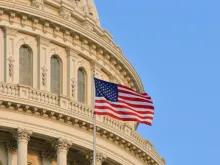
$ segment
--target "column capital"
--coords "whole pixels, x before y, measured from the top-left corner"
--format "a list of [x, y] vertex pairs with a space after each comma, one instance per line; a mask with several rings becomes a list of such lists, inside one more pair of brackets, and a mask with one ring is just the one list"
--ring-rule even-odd
[[[96, 152], [96, 164], [98, 165], [102, 165], [102, 163], [106, 160], [107, 156], [101, 152], [97, 151]], [[92, 165], [93, 165], [93, 152], [94, 151], [90, 152], [86, 155], [86, 157], [89, 161], [91, 164]]]
[[15, 153], [17, 149], [17, 145], [16, 141], [12, 140], [11, 141], [7, 141], [6, 143], [6, 147], [8, 150], [9, 151], [13, 153]]
[[101, 72], [102, 66], [99, 64], [94, 60], [92, 61], [91, 62], [91, 69], [93, 73], [93, 75], [97, 78], [101, 78], [100, 75], [101, 77]]
[[5, 33], [5, 35], [14, 36], [15, 38], [18, 31], [15, 29], [8, 27], [4, 26], [6, 27], [3, 27], [3, 29]]
[[29, 139], [30, 141], [30, 136], [31, 136], [33, 132], [29, 130], [20, 128], [17, 128], [17, 129], [16, 133], [14, 133], [14, 137], [17, 141], [18, 142], [24, 142], [28, 143]]
[[54, 146], [57, 152], [68, 152], [68, 151], [72, 144], [73, 143], [65, 139], [59, 138], [55, 141]]
[[45, 159], [46, 160], [52, 160], [54, 157], [54, 151], [51, 149], [42, 149], [40, 153], [41, 158]]
[[37, 35], [36, 37], [38, 44], [43, 44], [41, 45], [49, 46], [50, 42], [51, 41], [46, 38], [40, 35]]
[[81, 53], [76, 50], [69, 47], [66, 47], [67, 56], [71, 56], [76, 59], [78, 59], [78, 54], [79, 54]]

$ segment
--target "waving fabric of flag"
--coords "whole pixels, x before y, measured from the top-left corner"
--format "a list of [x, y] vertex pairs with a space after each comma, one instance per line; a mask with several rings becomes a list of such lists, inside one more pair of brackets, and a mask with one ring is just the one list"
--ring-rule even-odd
[[119, 120], [128, 121], [135, 121], [137, 122], [146, 124], [151, 126], [154, 114], [154, 107], [150, 95], [149, 97], [147, 93], [142, 93], [140, 94], [129, 88], [125, 86], [108, 82], [94, 78], [95, 80], [95, 89], [96, 93], [95, 100], [95, 109], [94, 114], [101, 115], [107, 115]]

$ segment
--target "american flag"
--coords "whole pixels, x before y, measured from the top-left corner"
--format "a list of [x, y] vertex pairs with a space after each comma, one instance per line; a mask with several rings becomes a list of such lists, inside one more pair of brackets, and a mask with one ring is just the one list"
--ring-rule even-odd
[[146, 124], [151, 126], [154, 114], [154, 108], [153, 103], [150, 96], [149, 97], [147, 93], [142, 93], [140, 94], [129, 88], [125, 86], [108, 82], [95, 78], [95, 89], [96, 93], [95, 100], [95, 109], [94, 114], [101, 115], [107, 115], [119, 120], [128, 121], [135, 121], [137, 122]]

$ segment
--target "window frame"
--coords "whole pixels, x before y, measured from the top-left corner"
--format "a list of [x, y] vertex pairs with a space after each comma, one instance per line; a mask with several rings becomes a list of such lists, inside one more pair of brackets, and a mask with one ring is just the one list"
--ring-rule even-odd
[[[63, 79], [62, 70], [63, 67], [61, 58], [56, 54], [53, 54], [50, 58], [50, 92], [56, 94], [61, 95], [62, 93], [62, 88], [63, 80], [62, 77]], [[59, 81], [60, 86], [59, 88], [59, 92], [52, 91], [52, 79], [53, 81], [52, 76], [52, 58], [55, 58], [59, 64], [59, 73], [60, 71], [59, 78], [60, 78]]]
[[[86, 104], [87, 102], [87, 73], [85, 69], [86, 68], [80, 67], [79, 67], [77, 71], [77, 101], [83, 104]], [[79, 71], [83, 71], [82, 72], [84, 76], [84, 102], [81, 101], [79, 97], [80, 93], [79, 88]]]
[[[19, 72], [18, 70], [19, 74], [19, 84], [27, 86], [31, 86], [32, 88], [33, 84], [33, 76], [34, 78], [33, 73], [33, 69], [34, 71], [33, 66], [33, 51], [32, 49], [29, 45], [23, 44], [19, 47]], [[21, 83], [21, 68], [20, 61], [21, 55], [20, 50], [23, 48], [27, 48], [29, 50], [30, 54], [29, 53], [30, 59], [30, 70], [31, 68], [30, 75], [30, 84]], [[25, 69], [29, 70], [26, 68], [25, 68]]]

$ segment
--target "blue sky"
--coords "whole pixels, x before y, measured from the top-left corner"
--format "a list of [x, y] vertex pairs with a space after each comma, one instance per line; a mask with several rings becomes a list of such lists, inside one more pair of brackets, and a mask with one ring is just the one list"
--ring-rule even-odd
[[147, 139], [151, 141], [162, 157], [166, 157], [167, 165], [203, 165], [220, 164], [219, 158], [220, 142], [220, 36], [220, 1], [214, 0], [156, 0], [141, 0], [137, 1], [127, 0], [95, 0], [101, 22], [103, 28], [108, 30], [113, 36], [116, 43], [121, 46], [125, 56], [134, 65], [142, 80], [146, 91], [152, 96], [155, 106], [155, 116], [152, 128], [145, 125], [139, 125], [138, 132]]

